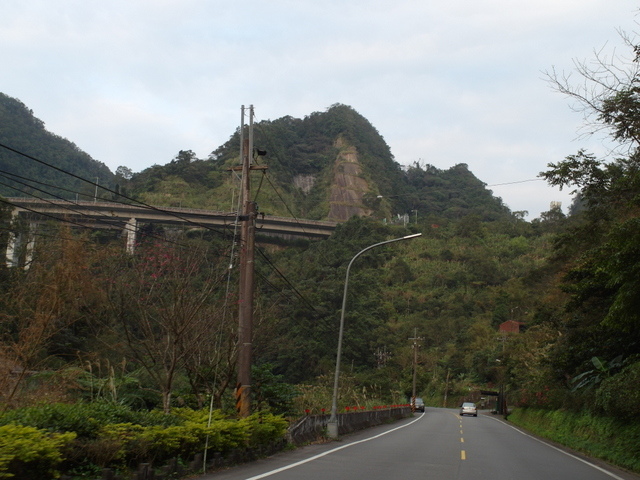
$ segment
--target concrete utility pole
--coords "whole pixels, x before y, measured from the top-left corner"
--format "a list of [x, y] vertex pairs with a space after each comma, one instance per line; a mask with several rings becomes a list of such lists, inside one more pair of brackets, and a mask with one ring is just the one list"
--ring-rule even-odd
[[241, 142], [242, 182], [241, 189], [242, 209], [239, 219], [241, 223], [240, 276], [239, 284], [238, 373], [236, 392], [236, 408], [240, 417], [248, 417], [251, 412], [251, 377], [254, 277], [254, 256], [256, 205], [250, 198], [250, 175], [253, 145], [253, 108], [252, 104], [249, 108], [249, 119], [248, 138], [244, 138], [245, 124], [244, 126], [245, 106], [241, 110]]

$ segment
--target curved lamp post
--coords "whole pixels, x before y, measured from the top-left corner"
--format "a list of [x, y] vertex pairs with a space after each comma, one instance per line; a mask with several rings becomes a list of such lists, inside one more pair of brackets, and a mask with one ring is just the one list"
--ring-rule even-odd
[[411, 239], [423, 235], [419, 233], [381, 242], [368, 246], [356, 254], [351, 260], [347, 268], [345, 280], [342, 306], [339, 330], [336, 364], [332, 402], [331, 415], [327, 425], [328, 435], [332, 438], [338, 438], [338, 432], [337, 403], [341, 356], [344, 326], [344, 320], [350, 269], [355, 259], [365, 252], [375, 247], [398, 241]]

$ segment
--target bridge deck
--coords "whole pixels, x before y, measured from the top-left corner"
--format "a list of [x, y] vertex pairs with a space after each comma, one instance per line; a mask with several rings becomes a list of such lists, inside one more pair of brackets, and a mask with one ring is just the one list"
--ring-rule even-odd
[[[101, 201], [96, 202], [68, 201], [55, 199], [7, 198], [7, 202], [14, 206], [14, 213], [36, 221], [59, 220], [67, 220], [96, 228], [112, 228], [123, 229], [128, 221], [133, 218], [142, 223], [155, 223], [171, 225], [188, 225], [205, 228], [215, 227], [232, 228], [236, 222], [237, 216], [235, 212], [225, 212], [186, 208], [145, 206]], [[314, 238], [328, 238], [338, 225], [334, 222], [321, 221], [272, 216], [260, 216], [257, 220], [256, 228], [265, 233]]]

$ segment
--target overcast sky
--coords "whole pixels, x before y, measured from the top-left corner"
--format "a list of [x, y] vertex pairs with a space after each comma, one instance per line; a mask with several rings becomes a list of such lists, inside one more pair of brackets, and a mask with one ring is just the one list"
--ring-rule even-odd
[[605, 151], [600, 138], [579, 138], [582, 116], [570, 109], [570, 101], [550, 88], [541, 72], [552, 69], [571, 72], [574, 60], [589, 60], [599, 48], [629, 56], [617, 31], [637, 32], [638, 5], [628, 0], [328, 0], [3, 0], [0, 6], [0, 91], [25, 103], [51, 132], [66, 138], [114, 171], [121, 164], [137, 172], [155, 164], [165, 165], [181, 150], [193, 150], [201, 159], [227, 140], [240, 123], [240, 106], [254, 104], [257, 121], [272, 120], [288, 115], [299, 118], [341, 102], [354, 108], [378, 128], [399, 164], [427, 163], [442, 169], [463, 163], [514, 211], [527, 210], [534, 219], [554, 201], [561, 201], [565, 212], [570, 202], [569, 194], [534, 180], [549, 162], [556, 162], [584, 147], [595, 153]]

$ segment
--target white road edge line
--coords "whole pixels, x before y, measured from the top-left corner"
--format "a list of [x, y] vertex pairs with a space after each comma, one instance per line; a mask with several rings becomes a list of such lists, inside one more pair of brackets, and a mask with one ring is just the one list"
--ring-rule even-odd
[[333, 449], [306, 459], [268, 472], [255, 476], [247, 478], [246, 480], [258, 480], [295, 467], [315, 460], [341, 450], [355, 445], [373, 440], [403, 428], [407, 427], [420, 420], [424, 417], [425, 413], [423, 413], [418, 418], [406, 424], [365, 439], [353, 442]]
[[515, 430], [521, 434], [547, 446], [564, 454], [589, 466], [604, 473], [614, 479], [619, 480], [626, 480], [616, 475], [611, 472], [592, 463], [574, 455], [546, 442], [524, 432], [518, 428], [514, 426], [502, 421], [492, 417], [486, 416], [488, 418], [503, 424]]

